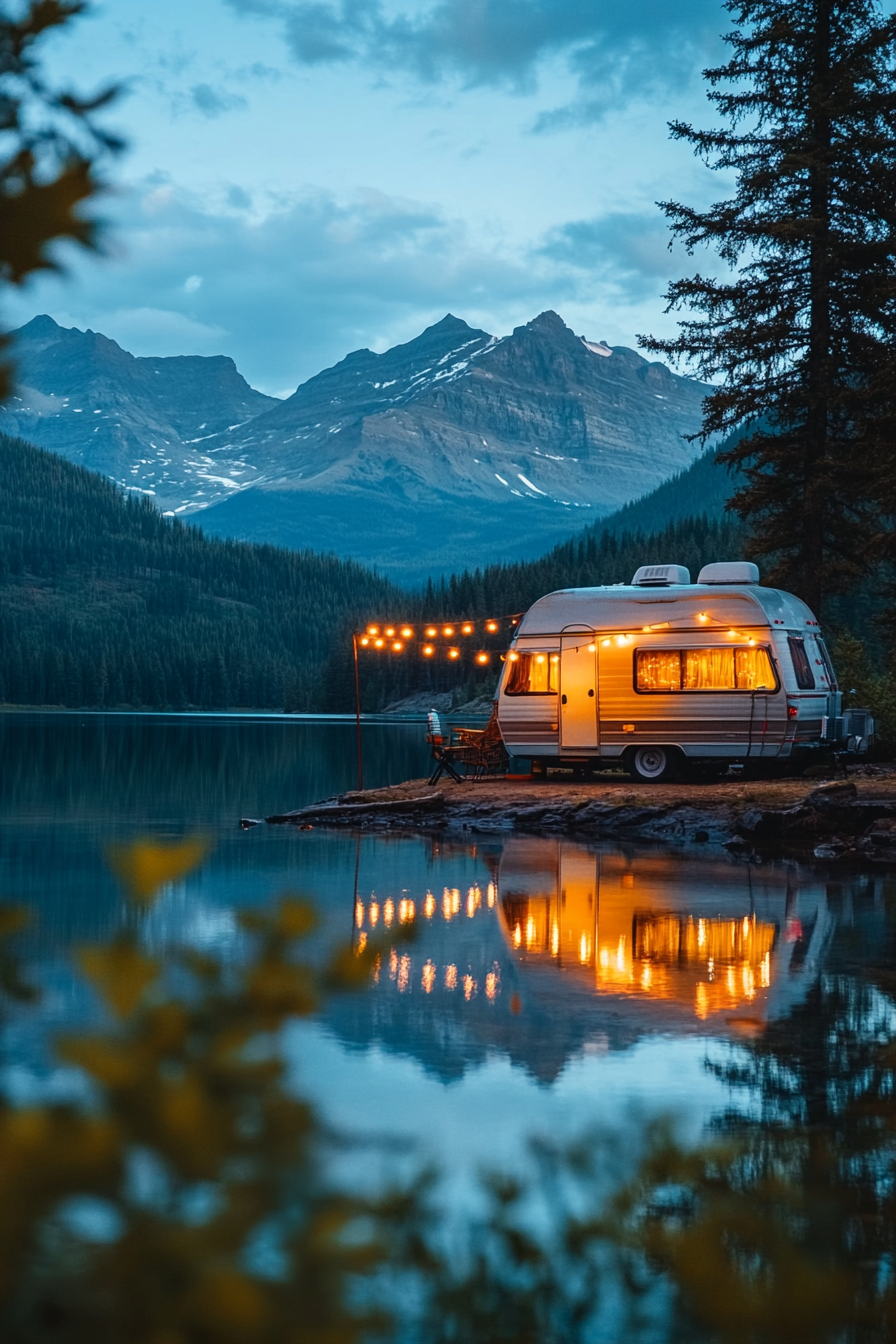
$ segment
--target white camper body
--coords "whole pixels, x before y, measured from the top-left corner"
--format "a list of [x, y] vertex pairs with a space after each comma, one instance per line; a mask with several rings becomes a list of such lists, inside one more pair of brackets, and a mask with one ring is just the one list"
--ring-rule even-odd
[[509, 753], [549, 764], [585, 765], [622, 758], [636, 779], [669, 778], [682, 758], [711, 767], [752, 759], [783, 760], [797, 752], [833, 742], [840, 734], [840, 694], [816, 618], [801, 600], [785, 592], [760, 586], [755, 565], [706, 565], [695, 585], [678, 565], [640, 569], [631, 585], [559, 590], [538, 600], [521, 619], [498, 686], [498, 722]]

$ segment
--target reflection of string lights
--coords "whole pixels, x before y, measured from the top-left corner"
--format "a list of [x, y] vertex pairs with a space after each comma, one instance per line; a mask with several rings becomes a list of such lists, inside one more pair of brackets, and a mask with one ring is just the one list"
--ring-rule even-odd
[[[775, 926], [750, 915], [727, 918], [692, 917], [673, 911], [648, 914], [635, 911], [628, 935], [602, 920], [600, 929], [595, 919], [593, 878], [577, 887], [564, 885], [565, 898], [562, 909], [556, 894], [505, 898], [504, 912], [509, 943], [525, 959], [548, 957], [558, 966], [580, 967], [579, 973], [592, 975], [597, 992], [633, 993], [661, 999], [690, 1000], [692, 1010], [700, 1020], [754, 1001], [771, 986]], [[473, 883], [464, 895], [459, 888], [444, 888], [440, 902], [430, 890], [416, 902], [406, 890], [399, 896], [354, 900], [355, 953], [363, 954], [379, 927], [411, 926], [419, 915], [431, 921], [440, 915], [447, 924], [463, 913], [469, 920], [498, 906], [498, 887], [490, 881], [485, 889]], [[462, 989], [465, 1002], [478, 998], [494, 1004], [500, 990], [500, 968], [494, 961], [488, 971], [451, 963], [440, 967], [432, 957], [418, 960], [394, 948], [389, 951], [389, 977], [399, 993], [434, 993], [441, 983], [447, 991]], [[624, 886], [634, 886], [634, 874], [622, 872], [617, 880]], [[379, 983], [379, 961], [377, 957], [372, 978]]]

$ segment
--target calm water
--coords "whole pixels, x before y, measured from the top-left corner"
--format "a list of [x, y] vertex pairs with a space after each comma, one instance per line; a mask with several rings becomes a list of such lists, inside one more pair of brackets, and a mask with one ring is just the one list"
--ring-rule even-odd
[[[241, 833], [237, 820], [298, 806], [354, 784], [354, 725], [297, 721], [18, 714], [0, 716], [0, 895], [33, 906], [38, 918], [21, 943], [29, 971], [45, 991], [39, 1008], [15, 1011], [3, 1028], [3, 1080], [18, 1098], [66, 1093], [74, 1083], [46, 1049], [47, 1031], [89, 1018], [96, 1008], [70, 967], [72, 945], [111, 934], [127, 916], [102, 854], [108, 840], [204, 833], [212, 846], [201, 869], [163, 893], [141, 934], [157, 950], [176, 939], [224, 952], [237, 945], [236, 910], [264, 905], [285, 890], [305, 893], [322, 911], [324, 942], [361, 941], [411, 924], [415, 939], [386, 948], [371, 992], [336, 999], [314, 1020], [289, 1032], [290, 1068], [341, 1129], [402, 1139], [413, 1152], [440, 1159], [460, 1195], [479, 1166], [520, 1162], [526, 1137], [536, 1132], [558, 1138], [595, 1124], [624, 1132], [635, 1116], [674, 1113], [686, 1138], [735, 1105], [747, 1114], [833, 1112], [858, 1079], [860, 1050], [896, 1035], [896, 979], [893, 975], [894, 880], [884, 873], [853, 874], [783, 862], [762, 864], [643, 846], [595, 846], [538, 837], [390, 838], [260, 827]], [[421, 774], [427, 762], [419, 723], [365, 726], [366, 767], [370, 784]], [[793, 1085], [771, 1096], [749, 1066], [760, 1049], [785, 1056]]]

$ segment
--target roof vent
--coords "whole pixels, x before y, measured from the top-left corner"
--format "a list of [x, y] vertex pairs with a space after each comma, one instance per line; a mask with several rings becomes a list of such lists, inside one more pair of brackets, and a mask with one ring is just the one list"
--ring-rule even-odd
[[655, 565], [639, 567], [632, 580], [632, 586], [654, 587], [678, 585], [687, 585], [691, 582], [689, 569], [679, 565]]
[[706, 565], [699, 571], [698, 584], [759, 584], [760, 578], [758, 567], [754, 564], [749, 562], [723, 562]]

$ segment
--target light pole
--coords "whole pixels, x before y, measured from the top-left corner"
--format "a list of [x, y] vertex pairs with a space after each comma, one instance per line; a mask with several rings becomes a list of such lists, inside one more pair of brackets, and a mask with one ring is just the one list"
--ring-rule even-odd
[[361, 719], [359, 680], [358, 647], [358, 636], [354, 632], [352, 636], [353, 643], [354, 673], [356, 708], [357, 767], [358, 773], [358, 790], [363, 792], [363, 773], [362, 750]]

